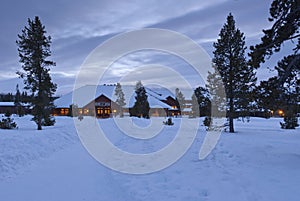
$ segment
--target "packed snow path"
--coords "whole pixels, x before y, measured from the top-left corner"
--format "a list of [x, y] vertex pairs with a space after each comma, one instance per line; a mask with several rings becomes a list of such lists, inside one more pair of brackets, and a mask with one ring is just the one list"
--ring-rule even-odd
[[[71, 118], [63, 117], [57, 118], [57, 123], [55, 127], [49, 127], [42, 131], [35, 131], [35, 125], [29, 121], [29, 117], [15, 119], [20, 129], [11, 131], [0, 130], [0, 200], [7, 201], [64, 201], [68, 200], [77, 201], [113, 201], [168, 200], [217, 201], [221, 200], [256, 201], [278, 201], [285, 200], [294, 201], [299, 200], [300, 193], [298, 189], [300, 181], [299, 171], [300, 165], [300, 130], [281, 130], [278, 123], [281, 119], [251, 119], [250, 123], [236, 122], [236, 128], [238, 132], [234, 134], [224, 133], [213, 151], [205, 160], [199, 161], [198, 155], [206, 131], [202, 125], [192, 146], [182, 158], [170, 167], [155, 173], [143, 175], [132, 175], [115, 172], [103, 166], [91, 157], [79, 141]], [[181, 120], [175, 118], [175, 125], [168, 128], [162, 133], [151, 141], [136, 140], [122, 135], [115, 126], [112, 119], [99, 120], [109, 130], [114, 132], [110, 138], [117, 146], [125, 150], [141, 152], [151, 152], [165, 146], [174, 137], [172, 134]]]

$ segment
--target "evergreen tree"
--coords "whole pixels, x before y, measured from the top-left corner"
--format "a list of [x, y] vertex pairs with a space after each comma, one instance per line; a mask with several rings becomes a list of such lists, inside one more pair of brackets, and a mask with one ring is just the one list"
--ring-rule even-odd
[[200, 116], [199, 103], [197, 98], [195, 94], [194, 92], [191, 98], [192, 102], [192, 113], [191, 115], [193, 118], [198, 117]]
[[234, 19], [231, 13], [227, 16], [227, 21], [224, 25], [220, 32], [218, 41], [213, 44], [215, 50], [213, 51], [214, 56], [213, 60], [214, 66], [221, 76], [225, 88], [227, 99], [228, 107], [227, 111], [229, 111], [227, 115], [229, 119], [229, 132], [233, 133], [234, 131], [233, 119], [236, 117], [236, 111], [242, 111], [244, 112], [248, 110], [251, 99], [250, 95], [253, 93], [249, 91], [254, 89], [256, 79], [255, 76], [255, 69], [247, 63], [245, 56], [245, 36], [240, 30], [236, 28]]
[[23, 116], [25, 112], [23, 109], [21, 101], [21, 92], [20, 94], [18, 83], [16, 86], [16, 91], [15, 98], [14, 102], [17, 109], [17, 113], [19, 116]]
[[1, 94], [1, 101], [4, 102], [14, 102], [15, 100], [15, 98], [13, 94], [12, 93], [8, 93], [6, 94]]
[[29, 103], [32, 97], [28, 95], [26, 91], [23, 91], [21, 97], [21, 102], [25, 103]]
[[279, 75], [278, 84], [282, 86], [288, 78], [292, 76], [292, 72], [296, 70], [299, 74], [300, 66], [298, 65], [300, 62], [300, 56], [299, 52], [300, 48], [300, 8], [300, 0], [273, 0], [269, 12], [270, 13], [269, 22], [273, 22], [272, 28], [263, 31], [264, 35], [261, 39], [261, 43], [250, 47], [251, 53], [250, 53], [252, 65], [259, 67], [261, 63], [265, 63], [265, 58], [269, 59], [273, 54], [275, 52], [279, 52], [284, 47], [284, 43], [291, 41], [287, 47], [292, 47], [289, 45], [294, 44], [290, 56], [294, 56], [290, 60], [283, 73]]
[[[281, 123], [281, 128], [286, 129], [294, 129], [299, 126], [298, 123], [297, 112], [298, 104], [300, 100], [300, 75], [298, 71], [292, 70], [290, 76], [287, 77], [282, 87], [283, 93], [280, 94], [282, 98], [283, 104], [282, 108], [285, 112], [284, 113], [284, 121], [285, 122]], [[281, 60], [275, 68], [277, 70], [278, 74], [277, 76], [280, 80], [281, 78], [285, 73], [290, 64], [294, 60], [294, 56], [288, 56]], [[298, 66], [300, 65], [298, 64], [294, 64]], [[295, 66], [291, 68], [295, 69]]]
[[19, 105], [21, 101], [21, 93], [20, 93], [18, 84], [16, 85], [16, 89], [15, 100], [14, 101], [15, 105]]
[[11, 114], [8, 110], [5, 114], [5, 117], [2, 116], [2, 119], [0, 119], [0, 129], [13, 129], [17, 128], [17, 124], [15, 123], [13, 118], [11, 118]]
[[184, 110], [185, 104], [185, 98], [183, 94], [179, 89], [180, 88], [176, 88], [175, 91], [176, 102], [178, 103], [177, 108], [179, 108], [182, 113], [183, 108]]
[[53, 94], [55, 93], [57, 86], [52, 81], [49, 73], [50, 67], [56, 64], [52, 61], [46, 59], [51, 56], [50, 46], [51, 42], [51, 37], [46, 35], [45, 26], [43, 26], [38, 16], [36, 16], [34, 20], [28, 19], [28, 25], [22, 30], [22, 34], [18, 35], [18, 39], [16, 42], [18, 46], [20, 61], [22, 64], [23, 71], [18, 72], [19, 76], [24, 79], [25, 89], [31, 91], [32, 97], [30, 100], [32, 107], [33, 120], [36, 122], [38, 131], [42, 129], [42, 125], [49, 125], [54, 124], [54, 120], [51, 116], [51, 111], [54, 107], [53, 102]]
[[[261, 39], [261, 43], [250, 47], [251, 52], [250, 53], [252, 65], [259, 67], [261, 63], [265, 63], [265, 58], [269, 59], [273, 54], [275, 52], [281, 51], [284, 47], [284, 43], [292, 41], [286, 47], [290, 48], [293, 43], [294, 46], [290, 54], [282, 59], [275, 68], [278, 72], [278, 80], [273, 87], [278, 88], [284, 88], [287, 96], [291, 93], [287, 87], [293, 85], [297, 85], [297, 80], [299, 80], [300, 70], [300, 56], [299, 52], [300, 48], [300, 1], [298, 0], [273, 0], [273, 1], [269, 10], [270, 16], [268, 20], [273, 23], [272, 27], [266, 30], [263, 30], [264, 35]], [[292, 96], [289, 102], [292, 102], [292, 104], [287, 104], [292, 108], [286, 108], [287, 111], [289, 111], [284, 119], [286, 122], [282, 124], [292, 124], [288, 125], [282, 126], [282, 128], [287, 128], [294, 127], [297, 123], [297, 119], [295, 116], [296, 110], [292, 110], [294, 102], [299, 102], [299, 91], [298, 95]]]
[[282, 104], [282, 100], [280, 98], [280, 94], [284, 93], [283, 92], [282, 88], [280, 88], [276, 87], [276, 84], [278, 81], [277, 77], [273, 77], [271, 78], [270, 78], [266, 81], [262, 81], [261, 80], [260, 85], [257, 86], [255, 91], [256, 97], [256, 101], [259, 109], [266, 111], [270, 110], [275, 111], [280, 108]]
[[119, 107], [118, 109], [120, 117], [123, 117], [124, 113], [123, 115], [123, 108], [126, 104], [125, 102], [125, 98], [124, 94], [122, 90], [121, 84], [119, 83], [117, 83], [115, 90], [115, 96], [117, 97], [116, 102], [117, 103]]
[[208, 72], [208, 75], [207, 80], [208, 84], [206, 86], [209, 92], [209, 106], [210, 104], [209, 112], [209, 116], [212, 117], [224, 117], [226, 112], [227, 107], [227, 103], [225, 91], [221, 75], [216, 71], [212, 72]]
[[208, 89], [203, 87], [199, 87], [195, 89], [194, 93], [197, 99], [199, 106], [200, 116], [210, 116], [211, 103], [210, 102], [210, 97]]
[[292, 60], [291, 56], [285, 57], [282, 61], [278, 62], [278, 64], [275, 68], [278, 72], [277, 76], [270, 78], [266, 81], [262, 81], [256, 90], [257, 98], [258, 105], [262, 108], [271, 110], [275, 111], [279, 109], [284, 110], [284, 123], [281, 123], [281, 127], [287, 129], [293, 129], [298, 126], [297, 119], [296, 114], [297, 116], [297, 110], [298, 104], [297, 104], [300, 100], [300, 75], [293, 71], [291, 76], [286, 79], [283, 86], [279, 85], [280, 79], [281, 74], [284, 73], [289, 64]]
[[136, 100], [132, 109], [131, 110], [131, 116], [143, 117], [144, 118], [149, 118], [149, 112], [150, 108], [148, 100], [148, 95], [147, 97], [146, 91], [144, 87], [141, 82], [142, 81], [138, 81], [136, 85], [135, 91], [136, 95], [135, 100], [136, 98]]

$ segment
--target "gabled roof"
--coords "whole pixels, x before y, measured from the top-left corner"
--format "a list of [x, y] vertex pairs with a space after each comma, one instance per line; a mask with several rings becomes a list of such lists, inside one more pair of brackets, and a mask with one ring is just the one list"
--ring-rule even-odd
[[[5, 107], [14, 107], [15, 105], [15, 103], [13, 102], [0, 102], [0, 106]], [[30, 106], [30, 104], [28, 103], [18, 103], [22, 106]]]
[[158, 99], [162, 100], [166, 100], [169, 96], [175, 99], [175, 95], [169, 90], [165, 88], [161, 88], [155, 87], [157, 88], [152, 88], [146, 87], [147, 93], [152, 96], [156, 97]]
[[11, 106], [15, 106], [15, 103], [13, 102], [0, 102], [0, 106], [4, 106], [8, 107]]
[[[70, 106], [70, 104], [77, 104], [79, 108], [80, 107], [83, 107], [88, 104], [91, 100], [91, 99], [95, 99], [100, 96], [103, 95], [110, 99], [110, 100], [114, 101], [116, 100], [116, 96], [114, 94], [116, 85], [97, 85], [99, 86], [91, 85], [87, 85], [77, 89], [62, 96], [54, 101], [55, 106], [59, 108], [66, 108]], [[150, 108], [166, 108], [171, 109], [171, 106], [161, 101], [165, 99], [166, 95], [164, 93], [161, 97], [155, 92], [151, 89], [145, 87], [147, 95], [148, 95], [148, 101], [150, 105]], [[135, 100], [135, 86], [131, 86], [127, 85], [121, 87], [124, 94], [126, 103], [125, 107], [133, 107]], [[94, 98], [88, 99], [86, 97], [92, 94], [95, 94]], [[77, 98], [76, 99], [76, 103], [74, 102], [73, 97], [74, 91], [75, 93]]]

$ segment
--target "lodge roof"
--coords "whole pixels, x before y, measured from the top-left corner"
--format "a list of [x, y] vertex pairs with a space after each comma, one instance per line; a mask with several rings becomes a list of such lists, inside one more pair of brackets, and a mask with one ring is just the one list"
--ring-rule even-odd
[[[12, 107], [16, 106], [14, 102], [0, 102], [0, 107]], [[19, 103], [20, 105], [26, 107], [24, 106], [29, 106], [29, 104], [27, 103]]]
[[0, 102], [0, 106], [7, 106], [5, 107], [15, 106], [15, 103], [13, 102]]
[[[114, 94], [116, 85], [97, 85], [99, 86], [91, 85], [86, 85], [64, 95], [54, 101], [55, 106], [59, 108], [68, 108], [71, 104], [77, 104], [79, 107], [83, 107], [93, 100], [102, 95], [106, 96], [108, 98], [113, 101], [117, 100]], [[172, 93], [166, 89], [162, 89], [160, 90], [156, 89], [152, 89], [145, 87], [148, 97], [148, 101], [150, 105], [150, 108], [164, 108], [173, 109], [169, 105], [163, 102], [168, 96], [174, 97]], [[122, 86], [122, 90], [124, 94], [126, 103], [125, 107], [133, 107], [135, 100], [135, 86], [124, 85], [126, 86]], [[76, 97], [76, 103], [73, 97], [74, 93]], [[95, 94], [93, 97], [89, 98], [91, 94]]]

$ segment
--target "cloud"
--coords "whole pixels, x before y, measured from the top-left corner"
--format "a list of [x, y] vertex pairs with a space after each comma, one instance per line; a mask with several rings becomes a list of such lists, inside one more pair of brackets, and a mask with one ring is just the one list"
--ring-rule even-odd
[[[65, 90], [72, 85], [81, 65], [94, 49], [108, 39], [120, 33], [147, 27], [170, 29], [186, 35], [202, 46], [212, 57], [212, 43], [217, 39], [219, 31], [225, 22], [228, 13], [232, 12], [237, 22], [237, 26], [246, 34], [247, 45], [258, 43], [261, 34], [261, 30], [269, 26], [267, 20], [270, 1], [252, 0], [221, 0], [199, 1], [190, 0], [182, 1], [165, 0], [165, 1], [158, 0], [140, 1], [136, 0], [128, 1], [94, 0], [85, 1], [59, 0], [48, 1], [32, 0], [23, 1], [9, 0], [4, 0], [1, 5], [2, 11], [0, 15], [1, 19], [7, 19], [0, 22], [1, 27], [0, 40], [0, 66], [1, 80], [17, 77], [14, 72], [20, 68], [19, 60], [15, 43], [18, 34], [27, 23], [27, 17], [32, 18], [36, 15], [41, 17], [42, 23], [46, 26], [47, 34], [52, 35], [52, 58], [57, 64], [52, 70], [53, 79], [59, 84], [59, 94], [61, 89]], [[133, 54], [115, 62], [107, 76], [110, 80], [114, 80], [114, 76], [119, 77], [131, 72], [138, 66], [152, 64], [158, 64], [170, 66], [181, 73], [183, 73], [181, 65], [185, 65], [179, 59], [159, 53], [155, 54], [144, 53]], [[187, 72], [186, 76], [190, 76], [191, 72]]]

